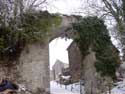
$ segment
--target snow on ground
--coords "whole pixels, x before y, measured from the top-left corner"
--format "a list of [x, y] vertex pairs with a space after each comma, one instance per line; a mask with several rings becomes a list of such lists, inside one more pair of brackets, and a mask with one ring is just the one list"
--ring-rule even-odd
[[[79, 83], [68, 85], [67, 84], [67, 89], [65, 89], [65, 85], [61, 85], [56, 83], [55, 81], [51, 81], [50, 84], [50, 88], [51, 94], [80, 94], [80, 87]], [[73, 88], [71, 92], [71, 90], [72, 86]]]
[[125, 83], [123, 82], [119, 82], [117, 86], [116, 86], [111, 90], [111, 94], [125, 94]]
[[[56, 83], [55, 81], [51, 81], [50, 84], [50, 86], [51, 94], [80, 94], [80, 87], [79, 83], [72, 84], [67, 86], [67, 89], [65, 89], [65, 85], [61, 85]], [[118, 86], [116, 86], [111, 90], [111, 94], [125, 94], [125, 81], [124, 83], [122, 82], [118, 82], [117, 85]], [[71, 90], [72, 86], [73, 88], [71, 92]], [[84, 94], [84, 92], [82, 93]], [[108, 92], [106, 93], [108, 94]]]

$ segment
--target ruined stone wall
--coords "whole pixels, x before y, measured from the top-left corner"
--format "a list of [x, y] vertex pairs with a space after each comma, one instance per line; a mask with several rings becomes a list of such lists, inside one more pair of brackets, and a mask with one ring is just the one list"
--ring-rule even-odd
[[24, 82], [24, 83], [30, 90], [37, 91], [37, 89], [39, 89], [44, 90], [48, 92], [49, 90], [49, 58], [48, 45], [40, 45], [39, 43], [35, 43], [37, 44], [30, 45], [22, 52], [21, 56], [19, 62], [20, 60], [20, 74], [22, 78], [21, 80], [23, 80], [20, 82]]
[[17, 62], [12, 63], [11, 61], [11, 63], [3, 61], [0, 61], [0, 80], [2, 78], [3, 79], [7, 79], [11, 81], [18, 82], [18, 80], [16, 79], [20, 78], [19, 67], [17, 63], [16, 65]]
[[20, 56], [18, 60], [13, 62], [9, 62], [9, 60], [7, 65], [5, 62], [6, 61], [0, 61], [1, 62], [3, 62], [2, 64], [0, 63], [0, 77], [4, 77], [7, 78], [12, 81], [18, 84], [22, 84], [30, 91], [35, 93], [32, 94], [45, 94], [40, 92], [49, 92], [50, 85], [49, 83], [50, 79], [49, 74], [49, 51], [48, 47], [49, 43], [48, 41], [50, 41], [55, 38], [62, 36], [60, 35], [65, 35], [65, 33], [61, 33], [65, 31], [65, 30], [73, 20], [75, 18], [71, 18], [67, 16], [63, 16], [62, 19], [62, 23], [60, 27], [61, 28], [55, 28], [54, 31], [56, 31], [51, 33], [53, 33], [48, 39], [45, 43], [46, 44], [34, 43], [29, 45], [25, 47], [23, 51], [22, 51]]
[[41, 94], [41, 92], [49, 92], [49, 59], [48, 44], [46, 45], [41, 45], [38, 43], [34, 43], [36, 44], [29, 45], [23, 50], [19, 59], [19, 60], [15, 62], [15, 64], [10, 63], [12, 64], [7, 63], [9, 64], [4, 64], [4, 63], [0, 65], [0, 77], [2, 77], [7, 78], [15, 83], [19, 84], [23, 84], [26, 88], [34, 94]]
[[85, 58], [83, 61], [83, 67], [84, 73], [83, 71], [84, 75], [85, 86], [84, 90], [85, 88], [85, 94], [101, 94], [105, 92], [103, 91], [108, 91], [107, 87], [105, 87], [109, 84], [107, 84], [108, 82], [106, 81], [110, 80], [110, 82], [111, 82], [110, 78], [105, 77], [105, 80], [103, 79], [104, 77], [100, 77], [102, 76], [98, 73], [96, 71], [95, 65], [96, 59], [95, 55], [96, 53], [92, 51], [90, 51], [90, 52]]
[[70, 73], [72, 78], [73, 82], [78, 82], [81, 78], [81, 74], [82, 70], [81, 69], [82, 61], [82, 57], [80, 56], [82, 56], [78, 47], [76, 43], [74, 41], [69, 47], [67, 50], [68, 50], [69, 64]]
[[97, 84], [96, 79], [96, 70], [94, 65], [96, 61], [95, 52], [92, 52], [91, 50], [90, 54], [88, 54], [85, 58], [83, 62], [84, 63], [83, 67], [84, 65], [84, 73], [85, 87], [85, 91], [86, 93], [84, 94], [98, 94], [97, 91], [98, 93], [97, 89], [97, 85], [96, 82]]

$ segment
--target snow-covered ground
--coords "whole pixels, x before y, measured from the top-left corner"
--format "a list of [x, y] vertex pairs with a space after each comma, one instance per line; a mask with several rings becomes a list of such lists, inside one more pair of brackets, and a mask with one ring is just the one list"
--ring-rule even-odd
[[125, 94], [125, 83], [123, 82], [119, 82], [117, 83], [118, 85], [114, 87], [111, 91], [111, 94]]
[[[72, 85], [67, 85], [67, 89], [66, 90], [65, 85], [61, 85], [56, 83], [55, 81], [51, 81], [50, 84], [50, 86], [51, 94], [80, 94], [80, 87], [79, 83], [71, 84]], [[117, 86], [116, 86], [111, 90], [111, 94], [125, 94], [125, 83], [122, 82], [118, 82]], [[73, 88], [71, 92], [71, 90], [72, 86]], [[84, 92], [82, 93], [84, 94]], [[106, 93], [108, 94], [108, 92]]]
[[[80, 94], [80, 86], [79, 83], [71, 84], [71, 85], [67, 85], [67, 89], [65, 88], [65, 85], [61, 85], [56, 83], [55, 81], [52, 81], [50, 82], [50, 91], [51, 91], [51, 94]], [[72, 88], [73, 88], [73, 89]], [[72, 90], [71, 89], [72, 89]]]

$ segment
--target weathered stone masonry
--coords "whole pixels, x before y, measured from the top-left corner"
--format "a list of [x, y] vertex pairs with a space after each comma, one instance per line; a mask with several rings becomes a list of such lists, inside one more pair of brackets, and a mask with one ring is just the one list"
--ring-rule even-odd
[[[48, 50], [49, 41], [50, 41], [55, 38], [62, 36], [65, 36], [65, 32], [66, 28], [70, 26], [70, 23], [74, 22], [77, 20], [73, 18], [75, 17], [66, 16], [62, 16], [62, 22], [59, 28], [55, 28], [53, 33], [52, 34], [44, 44], [38, 43], [34, 43], [26, 46], [23, 51], [22, 51], [20, 56], [18, 60], [14, 62], [13, 63], [15, 64], [9, 63], [11, 64], [5, 64], [7, 63], [0, 64], [0, 77], [6, 77], [16, 83], [25, 85], [27, 89], [35, 94], [47, 94], [44, 92], [48, 92], [50, 91], [50, 87], [49, 80], [50, 79], [49, 74], [49, 48]], [[0, 61], [0, 62], [4, 62], [5, 61]]]

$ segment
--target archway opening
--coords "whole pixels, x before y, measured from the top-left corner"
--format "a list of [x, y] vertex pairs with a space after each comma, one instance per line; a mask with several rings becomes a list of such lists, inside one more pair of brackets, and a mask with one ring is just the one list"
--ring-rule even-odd
[[[71, 82], [72, 77], [71, 72], [72, 68], [74, 68], [75, 68], [75, 69], [72, 70], [75, 70], [76, 69], [74, 66], [77, 66], [78, 69], [79, 65], [78, 64], [76, 65], [72, 65], [71, 62], [74, 63], [79, 63], [74, 60], [76, 62], [72, 62], [72, 58], [76, 59], [77, 58], [75, 55], [78, 55], [79, 58], [79, 55], [75, 52], [77, 48], [76, 46], [75, 48], [73, 43], [74, 43], [72, 39], [68, 39], [64, 37], [64, 38], [59, 37], [54, 39], [49, 43], [49, 56], [50, 60], [49, 58], [50, 68], [50, 92], [53, 94], [66, 94], [64, 93], [73, 94], [79, 94], [80, 92], [80, 85], [78, 81], [78, 80], [75, 82]], [[72, 54], [71, 53], [75, 54], [72, 56], [71, 56]], [[75, 78], [78, 79], [80, 78]], [[74, 58], [75, 56], [76, 58]], [[77, 70], [76, 71], [77, 73]]]

